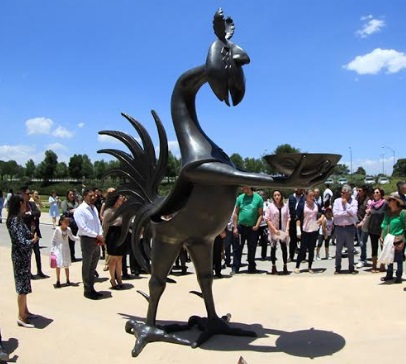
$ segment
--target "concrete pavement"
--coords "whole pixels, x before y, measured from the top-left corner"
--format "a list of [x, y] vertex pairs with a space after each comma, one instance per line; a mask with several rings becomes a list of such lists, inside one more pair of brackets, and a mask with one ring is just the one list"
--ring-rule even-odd
[[[186, 346], [163, 343], [149, 343], [138, 358], [130, 357], [135, 338], [124, 331], [124, 325], [128, 318], [145, 319], [147, 303], [135, 290], [148, 291], [148, 275], [126, 281], [126, 291], [111, 291], [107, 272], [102, 271], [104, 262], [100, 261], [98, 270], [101, 276], [95, 288], [104, 293], [104, 299], [93, 301], [84, 298], [81, 277], [81, 262], [72, 263], [70, 280], [78, 285], [54, 289], [54, 271], [49, 267], [48, 254], [53, 230], [43, 215], [41, 248], [44, 270], [51, 278], [32, 281], [33, 293], [28, 296], [29, 309], [41, 317], [33, 321], [38, 328], [27, 329], [16, 326], [17, 307], [10, 255], [10, 241], [5, 224], [0, 224], [0, 270], [1, 274], [0, 299], [1, 328], [5, 347], [13, 361], [21, 364], [76, 363], [191, 363], [236, 363], [241, 355], [249, 364], [270, 363], [308, 363], [310, 358], [319, 363], [399, 362], [402, 355], [401, 349], [406, 337], [406, 321], [404, 311], [406, 299], [405, 284], [382, 284], [379, 279], [383, 274], [372, 274], [365, 268], [357, 275], [334, 275], [334, 261], [321, 260], [314, 263], [317, 274], [308, 274], [303, 264], [303, 273], [284, 276], [238, 274], [230, 278], [229, 269], [223, 270], [225, 279], [215, 279], [213, 287], [218, 314], [232, 313], [231, 323], [256, 331], [257, 339], [216, 336], [197, 350]], [[170, 276], [178, 282], [168, 285], [159, 305], [158, 320], [184, 322], [193, 314], [205, 316], [204, 302], [188, 291], [199, 290], [195, 275], [191, 273], [184, 276]], [[258, 261], [258, 269], [270, 272], [270, 261]], [[195, 338], [199, 333], [193, 330], [185, 336]], [[279, 254], [278, 268], [283, 267]], [[289, 263], [289, 270], [293, 271], [294, 263]], [[348, 266], [344, 258], [343, 269]]]

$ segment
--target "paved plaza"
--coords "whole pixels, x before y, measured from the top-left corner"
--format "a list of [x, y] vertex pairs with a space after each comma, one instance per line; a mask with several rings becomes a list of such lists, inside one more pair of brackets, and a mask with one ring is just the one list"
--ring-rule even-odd
[[[50, 268], [48, 255], [53, 231], [45, 215], [41, 227], [44, 238], [40, 241], [44, 271], [50, 278], [32, 281], [33, 293], [28, 296], [29, 310], [41, 316], [34, 321], [36, 329], [28, 329], [16, 326], [17, 307], [10, 255], [10, 241], [4, 221], [0, 226], [0, 270], [1, 274], [0, 297], [0, 320], [5, 350], [10, 353], [11, 362], [22, 364], [109, 363], [157, 363], [196, 364], [219, 363], [236, 364], [241, 355], [250, 364], [277, 363], [356, 363], [400, 362], [402, 355], [401, 349], [406, 337], [406, 318], [405, 313], [406, 293], [403, 289], [406, 284], [382, 284], [379, 279], [383, 274], [371, 274], [368, 268], [361, 269], [358, 275], [334, 275], [334, 260], [315, 261], [315, 274], [307, 274], [305, 262], [301, 265], [302, 273], [276, 276], [265, 274], [272, 267], [269, 261], [258, 261], [258, 268], [264, 273], [252, 275], [243, 273], [231, 277], [229, 268], [222, 271], [226, 278], [214, 280], [214, 293], [218, 314], [232, 313], [231, 322], [238, 326], [256, 331], [257, 339], [216, 336], [199, 348], [163, 343], [149, 343], [137, 359], [130, 357], [135, 338], [124, 331], [124, 324], [129, 319], [145, 319], [147, 302], [136, 290], [148, 292], [148, 274], [125, 281], [127, 290], [111, 291], [107, 272], [103, 272], [104, 261], [100, 261], [98, 270], [101, 275], [95, 288], [104, 294], [103, 300], [95, 301], [84, 299], [81, 278], [81, 262], [71, 265], [71, 281], [78, 285], [54, 289], [54, 271]], [[205, 315], [203, 299], [188, 292], [200, 290], [191, 265], [186, 276], [171, 276], [177, 283], [168, 284], [157, 313], [159, 322], [184, 322], [192, 315]], [[197, 338], [197, 329], [184, 333], [186, 338]], [[289, 272], [294, 270], [294, 263], [288, 264]], [[343, 269], [348, 268], [348, 261], [344, 258]], [[283, 268], [279, 257], [278, 268]]]

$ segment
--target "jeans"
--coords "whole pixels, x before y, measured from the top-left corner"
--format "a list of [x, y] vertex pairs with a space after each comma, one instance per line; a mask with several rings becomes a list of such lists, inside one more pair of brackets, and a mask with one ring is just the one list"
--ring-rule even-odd
[[367, 258], [367, 248], [368, 232], [362, 230], [362, 227], [358, 227], [357, 230], [357, 235], [358, 239], [361, 249], [360, 261], [366, 262]]
[[236, 268], [235, 263], [237, 260], [239, 245], [239, 238], [234, 236], [233, 231], [227, 229], [226, 232], [226, 236], [224, 240], [225, 252], [225, 262], [228, 267], [231, 263], [231, 249], [232, 247], [233, 263], [233, 268]]

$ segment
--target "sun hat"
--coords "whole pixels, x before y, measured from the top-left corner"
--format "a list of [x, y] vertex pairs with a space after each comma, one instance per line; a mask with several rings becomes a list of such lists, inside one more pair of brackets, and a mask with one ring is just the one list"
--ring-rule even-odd
[[405, 204], [403, 200], [397, 195], [393, 194], [389, 195], [387, 195], [383, 197], [384, 199], [388, 201], [391, 200], [396, 200], [400, 206], [404, 206]]

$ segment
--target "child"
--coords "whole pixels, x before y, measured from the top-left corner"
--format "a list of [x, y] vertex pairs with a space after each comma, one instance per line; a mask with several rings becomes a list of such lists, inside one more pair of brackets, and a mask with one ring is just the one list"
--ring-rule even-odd
[[55, 288], [61, 288], [60, 279], [60, 272], [61, 268], [65, 268], [66, 280], [66, 286], [70, 286], [69, 275], [69, 266], [71, 265], [71, 261], [69, 245], [69, 239], [74, 240], [80, 240], [80, 238], [73, 235], [71, 230], [69, 227], [69, 217], [62, 215], [59, 221], [59, 226], [55, 229], [52, 240], [52, 246], [51, 253], [55, 254], [57, 262], [56, 271], [56, 276], [57, 280]]
[[325, 245], [325, 249], [326, 259], [331, 259], [330, 255], [329, 254], [329, 244], [332, 234], [333, 226], [333, 215], [331, 207], [327, 207], [325, 210], [324, 215], [322, 215], [322, 223], [319, 232], [318, 242], [316, 252], [316, 260], [321, 260], [320, 255], [320, 249], [322, 245], [324, 239]]

